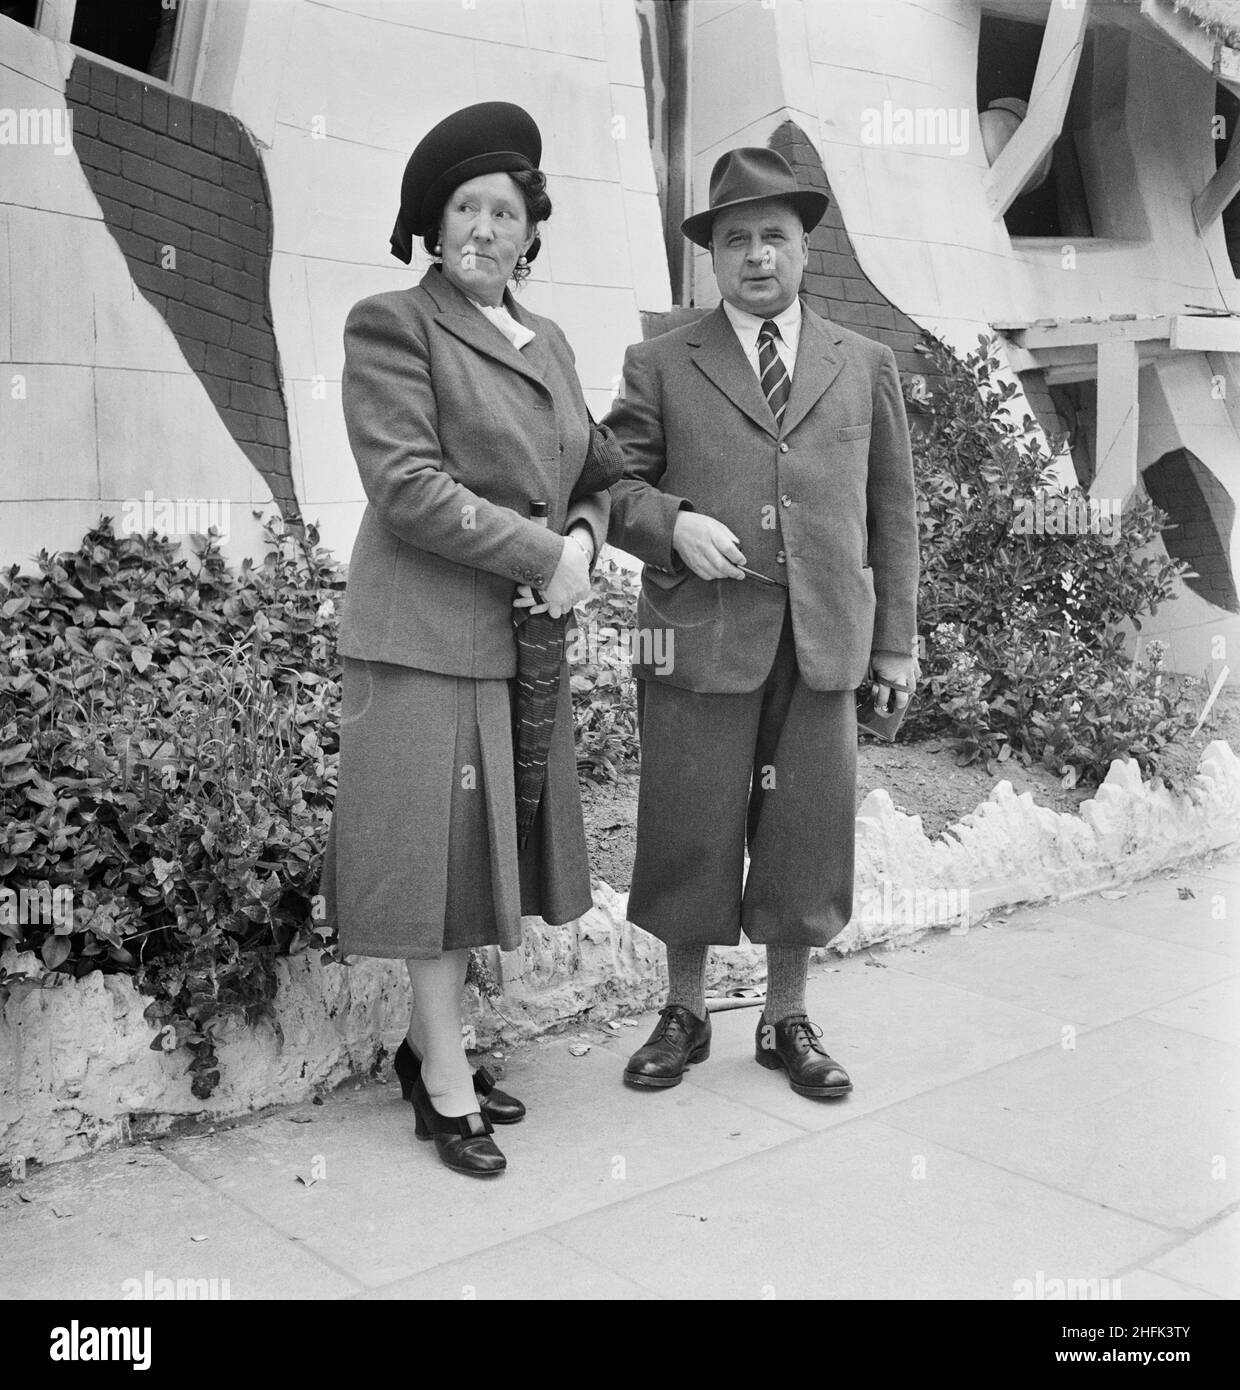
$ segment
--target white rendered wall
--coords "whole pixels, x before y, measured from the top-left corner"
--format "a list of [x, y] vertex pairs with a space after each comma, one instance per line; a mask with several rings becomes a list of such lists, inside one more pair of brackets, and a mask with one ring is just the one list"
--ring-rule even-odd
[[[325, 543], [347, 560], [365, 501], [339, 409], [343, 324], [350, 305], [367, 294], [416, 283], [428, 260], [404, 268], [387, 249], [405, 162], [421, 134], [447, 113], [477, 100], [514, 100], [539, 121], [553, 205], [524, 302], [561, 323], [573, 346], [590, 406], [600, 414], [612, 401], [625, 347], [641, 338], [640, 311], [669, 308], [669, 285], [647, 128], [637, 22], [632, 0], [230, 0], [212, 5], [189, 97], [237, 115], [260, 148], [271, 190], [273, 238], [270, 296], [288, 410], [294, 484], [306, 519], [319, 522]], [[129, 498], [228, 498], [235, 554], [261, 553], [250, 504], [271, 503], [266, 485], [228, 433], [160, 315], [134, 286], [75, 155], [6, 145], [0, 153], [0, 272], [13, 287], [0, 332], [0, 418], [0, 564], [77, 542], [102, 511], [117, 513]], [[76, 50], [0, 20], [0, 107], [64, 106], [63, 92]], [[14, 373], [26, 377], [26, 401], [9, 398]]]
[[412, 267], [402, 266], [388, 250], [405, 162], [422, 133], [455, 109], [482, 100], [511, 100], [531, 111], [544, 136], [543, 162], [554, 209], [521, 301], [560, 323], [574, 348], [587, 400], [597, 415], [610, 406], [626, 345], [641, 339], [640, 311], [669, 308], [669, 283], [648, 137], [636, 15], [631, 0], [403, 0], [265, 0], [248, 6], [239, 62], [229, 92], [216, 97], [246, 123], [262, 146], [272, 194], [274, 238], [271, 296], [289, 409], [296, 488], [307, 520], [320, 522], [324, 541], [347, 560], [365, 501], [346, 438], [340, 404], [343, 324], [350, 305], [365, 295], [415, 284], [430, 262], [418, 246]]
[[[74, 151], [58, 154], [52, 146], [9, 144], [0, 148], [0, 300], [0, 565], [19, 564], [28, 572], [38, 551], [75, 548], [103, 513], [114, 515], [120, 530], [126, 501], [196, 499], [228, 503], [229, 554], [257, 553], [262, 535], [251, 509], [272, 511], [270, 490], [231, 436], [164, 320], [133, 283], [123, 254], [104, 225], [102, 213]], [[0, 107], [65, 109], [64, 90], [75, 52], [11, 21], [0, 20]]]

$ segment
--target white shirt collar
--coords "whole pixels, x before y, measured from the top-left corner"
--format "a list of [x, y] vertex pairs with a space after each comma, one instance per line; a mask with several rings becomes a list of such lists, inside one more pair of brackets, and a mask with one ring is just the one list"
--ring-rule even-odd
[[491, 321], [518, 351], [537, 335], [533, 330], [518, 322], [503, 305], [497, 306], [484, 305], [466, 295], [472, 305], [485, 317]]
[[[723, 309], [747, 352], [755, 351], [758, 334], [765, 319], [743, 310], [724, 300]], [[774, 316], [774, 320], [786, 345], [794, 354], [799, 338], [802, 316], [800, 297], [794, 297], [790, 304], [779, 314]]]

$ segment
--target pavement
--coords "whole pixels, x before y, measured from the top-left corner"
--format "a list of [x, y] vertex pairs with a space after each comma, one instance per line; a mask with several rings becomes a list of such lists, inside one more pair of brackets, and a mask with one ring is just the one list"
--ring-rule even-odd
[[855, 1091], [841, 1101], [804, 1100], [753, 1061], [754, 1008], [715, 1014], [713, 1054], [673, 1090], [640, 1093], [621, 1084], [622, 1063], [653, 1027], [653, 1014], [615, 1032], [591, 1025], [515, 1049], [494, 1065], [530, 1111], [524, 1123], [495, 1132], [511, 1167], [486, 1183], [449, 1172], [414, 1134], [414, 1116], [392, 1079], [352, 1082], [314, 1103], [276, 1109], [238, 1123], [63, 1163], [0, 1190], [0, 1298], [117, 1298], [165, 1280], [218, 1280], [215, 1291], [240, 1298], [769, 1298], [986, 1299], [1053, 1297], [1072, 1279], [1068, 1297], [1204, 1300], [1240, 1297], [1240, 1173], [1236, 1087], [1240, 1037], [1240, 861], [1204, 863], [1106, 894], [1028, 910], [893, 951], [873, 951], [812, 970], [808, 1004], [829, 1049], [852, 1073]]

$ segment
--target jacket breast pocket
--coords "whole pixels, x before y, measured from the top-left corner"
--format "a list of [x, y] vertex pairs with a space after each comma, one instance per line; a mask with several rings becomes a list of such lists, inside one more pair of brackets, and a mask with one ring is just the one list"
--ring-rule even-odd
[[837, 439], [843, 441], [867, 438], [871, 433], [871, 424], [867, 422], [838, 428]]

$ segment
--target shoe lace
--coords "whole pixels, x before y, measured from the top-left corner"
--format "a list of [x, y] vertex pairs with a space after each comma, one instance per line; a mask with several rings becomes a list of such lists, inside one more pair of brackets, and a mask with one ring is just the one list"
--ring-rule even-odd
[[794, 1016], [786, 1021], [790, 1042], [805, 1049], [826, 1054], [817, 1043], [823, 1036], [823, 1030], [810, 1021], [807, 1016]]
[[684, 1022], [680, 1014], [671, 1006], [666, 1006], [660, 1013], [660, 1021], [654, 1040], [661, 1040], [676, 1032], [685, 1032]]

